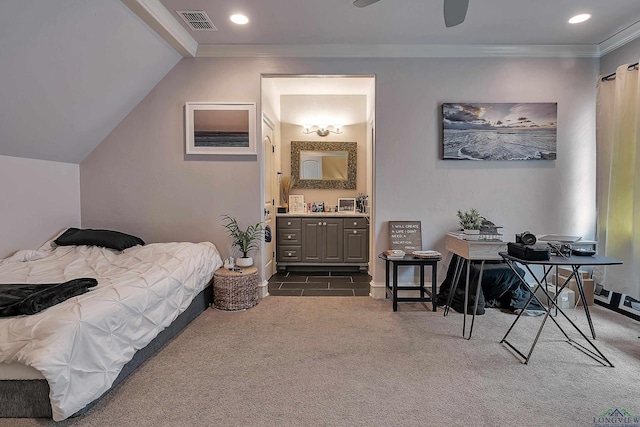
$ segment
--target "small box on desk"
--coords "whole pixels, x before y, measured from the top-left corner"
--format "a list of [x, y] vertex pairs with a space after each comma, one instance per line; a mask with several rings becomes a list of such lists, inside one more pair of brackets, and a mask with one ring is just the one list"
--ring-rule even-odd
[[[575, 294], [573, 290], [565, 288], [560, 293], [556, 303], [561, 309], [571, 309], [575, 307]], [[548, 306], [547, 296], [539, 288], [534, 295], [539, 299], [540, 303]], [[547, 292], [551, 298], [555, 298], [556, 286], [554, 285], [547, 285]]]

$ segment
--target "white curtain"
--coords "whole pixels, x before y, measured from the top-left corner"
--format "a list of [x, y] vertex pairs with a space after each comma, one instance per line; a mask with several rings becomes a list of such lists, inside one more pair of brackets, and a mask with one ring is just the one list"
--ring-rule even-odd
[[603, 285], [605, 289], [640, 299], [640, 89], [640, 78], [637, 66], [621, 65], [616, 71], [615, 77], [604, 80], [599, 77], [597, 88], [597, 188], [597, 204], [598, 210], [597, 231], [600, 253], [623, 261], [623, 265], [596, 269], [593, 274], [597, 282]]

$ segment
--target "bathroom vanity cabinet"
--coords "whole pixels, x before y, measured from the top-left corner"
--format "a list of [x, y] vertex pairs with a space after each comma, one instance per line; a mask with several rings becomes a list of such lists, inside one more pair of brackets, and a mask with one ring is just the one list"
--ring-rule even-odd
[[277, 265], [279, 271], [285, 270], [289, 267], [327, 267], [331, 266], [350, 267], [366, 270], [368, 266], [369, 252], [369, 223], [367, 215], [349, 214], [321, 214], [278, 214], [276, 223]]

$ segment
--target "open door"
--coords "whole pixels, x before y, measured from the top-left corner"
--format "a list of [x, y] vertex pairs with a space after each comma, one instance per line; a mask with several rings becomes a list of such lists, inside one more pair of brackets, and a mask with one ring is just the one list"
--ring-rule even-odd
[[275, 224], [276, 204], [275, 202], [277, 182], [277, 175], [275, 169], [275, 154], [274, 131], [271, 121], [264, 115], [262, 123], [263, 146], [265, 179], [264, 188], [264, 220], [265, 226], [271, 230], [271, 241], [265, 243], [263, 254], [263, 262], [265, 274], [265, 280], [267, 280], [276, 272], [275, 253]]

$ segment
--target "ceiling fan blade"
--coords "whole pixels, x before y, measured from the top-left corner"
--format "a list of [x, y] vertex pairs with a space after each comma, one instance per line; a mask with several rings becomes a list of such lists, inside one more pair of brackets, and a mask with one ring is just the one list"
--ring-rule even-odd
[[380, 0], [354, 0], [353, 3], [354, 6], [361, 8], [368, 6], [375, 3], [379, 1]]
[[465, 19], [469, 3], [469, 0], [444, 0], [444, 18], [446, 27], [452, 27], [461, 24]]

